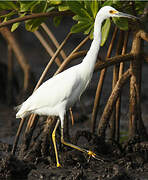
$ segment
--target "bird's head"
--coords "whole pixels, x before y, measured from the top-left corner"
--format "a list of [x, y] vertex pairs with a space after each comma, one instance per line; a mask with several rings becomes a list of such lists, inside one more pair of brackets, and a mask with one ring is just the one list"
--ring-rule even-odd
[[137, 17], [136, 17], [132, 15], [120, 12], [114, 8], [110, 6], [105, 6], [101, 8], [99, 12], [106, 18], [113, 17], [119, 17], [134, 18], [135, 19], [136, 18], [137, 20]]

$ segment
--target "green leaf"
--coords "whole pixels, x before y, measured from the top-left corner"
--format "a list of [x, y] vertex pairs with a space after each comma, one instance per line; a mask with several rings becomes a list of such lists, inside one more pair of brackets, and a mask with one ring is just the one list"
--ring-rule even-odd
[[101, 45], [102, 47], [105, 43], [108, 37], [109, 32], [110, 30], [111, 24], [110, 19], [106, 19], [106, 20], [102, 27], [102, 36]]
[[0, 10], [17, 10], [18, 9], [17, 4], [11, 1], [0, 1]]
[[90, 33], [90, 39], [93, 39], [93, 35], [94, 29], [92, 29]]
[[83, 4], [78, 1], [67, 1], [67, 5], [68, 5], [71, 11], [78, 15], [83, 17], [85, 15], [82, 13], [82, 9], [85, 7], [82, 5]]
[[113, 1], [111, 0], [106, 0], [103, 4], [103, 6], [112, 6], [113, 5]]
[[62, 3], [62, 4], [58, 6], [58, 10], [61, 11], [65, 11], [69, 10], [69, 7], [65, 1], [63, 2]]
[[51, 7], [47, 8], [46, 12], [49, 12], [55, 9], [55, 7]]
[[74, 15], [76, 16], [73, 16], [73, 20], [78, 21], [80, 20], [78, 19], [82, 17], [78, 15]]
[[47, 1], [37, 1], [36, 5], [35, 3], [33, 7], [32, 5], [32, 13], [36, 13], [45, 12], [47, 8]]
[[58, 27], [60, 24], [63, 17], [61, 16], [55, 16], [53, 20], [55, 26]]
[[20, 24], [20, 22], [16, 22], [18, 23], [14, 23], [11, 28], [11, 32], [15, 31], [18, 27]]
[[37, 30], [41, 23], [43, 23], [46, 18], [37, 18], [39, 19], [35, 19], [26, 21], [25, 26], [27, 31], [35, 32], [33, 31]]
[[94, 18], [95, 18], [98, 11], [98, 1], [97, 0], [93, 0], [91, 3], [91, 10]]
[[38, 1], [19, 1], [20, 3], [20, 12], [24, 12], [31, 11], [32, 7], [39, 3]]
[[73, 16], [73, 20], [78, 21], [79, 21], [87, 23], [93, 22], [94, 21], [90, 21], [90, 19], [86, 17], [82, 17], [78, 15], [74, 15], [76, 16]]
[[78, 33], [83, 32], [91, 25], [88, 23], [81, 22], [72, 26], [71, 31], [73, 33]]
[[6, 16], [3, 21], [3, 22], [7, 22], [8, 18]]
[[85, 8], [90, 15], [93, 16], [93, 13], [91, 7], [91, 3], [93, 2], [89, 1], [84, 1]]
[[84, 9], [81, 9], [81, 13], [83, 13], [83, 16], [91, 20], [92, 22], [94, 20], [93, 17], [90, 16], [88, 12]]
[[85, 35], [89, 34], [92, 29], [93, 29], [94, 25], [93, 23], [91, 26], [84, 31], [84, 34], [87, 34]]
[[116, 24], [119, 29], [124, 30], [126, 30], [124, 31], [128, 30], [128, 19], [124, 18], [119, 18], [115, 17], [117, 18], [112, 18], [114, 23]]
[[[16, 22], [18, 23], [14, 23], [11, 28], [11, 32], [15, 31], [19, 26], [21, 22]], [[20, 17], [24, 17], [26, 14], [25, 12], [23, 15], [22, 13]]]
[[139, 1], [135, 1], [135, 8], [137, 12], [139, 15], [142, 14], [143, 14], [144, 9], [146, 6], [147, 1], [141, 1], [143, 2]]
[[14, 14], [18, 14], [17, 13], [16, 11], [11, 11], [10, 13], [2, 15], [0, 17], [3, 18], [7, 17], [8, 18], [14, 15]]
[[57, 5], [61, 4], [62, 0], [49, 0], [47, 1], [51, 4], [49, 5]]

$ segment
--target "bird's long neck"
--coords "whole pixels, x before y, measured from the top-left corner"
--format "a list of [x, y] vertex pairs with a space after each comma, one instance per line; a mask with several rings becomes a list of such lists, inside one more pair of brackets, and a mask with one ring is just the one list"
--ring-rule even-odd
[[100, 48], [101, 40], [101, 27], [102, 23], [104, 20], [104, 18], [102, 18], [101, 14], [98, 13], [96, 19], [95, 18], [94, 31], [94, 38], [91, 44], [89, 51], [88, 50], [87, 54], [83, 60], [82, 65], [85, 70], [87, 69], [87, 74], [91, 73], [89, 74], [91, 75], [93, 73], [96, 60], [97, 60], [98, 53]]

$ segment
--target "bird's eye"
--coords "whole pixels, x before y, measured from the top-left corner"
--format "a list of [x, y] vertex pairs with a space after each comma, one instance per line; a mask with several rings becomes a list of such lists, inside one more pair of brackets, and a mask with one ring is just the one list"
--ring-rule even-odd
[[110, 10], [109, 13], [114, 14], [116, 14], [118, 12], [114, 10]]

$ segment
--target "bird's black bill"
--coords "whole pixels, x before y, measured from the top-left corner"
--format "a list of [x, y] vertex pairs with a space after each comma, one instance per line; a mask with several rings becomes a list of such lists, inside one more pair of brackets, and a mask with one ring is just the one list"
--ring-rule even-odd
[[122, 17], [134, 19], [140, 19], [138, 17], [128, 14], [120, 12], [119, 11], [116, 15], [119, 17]]

